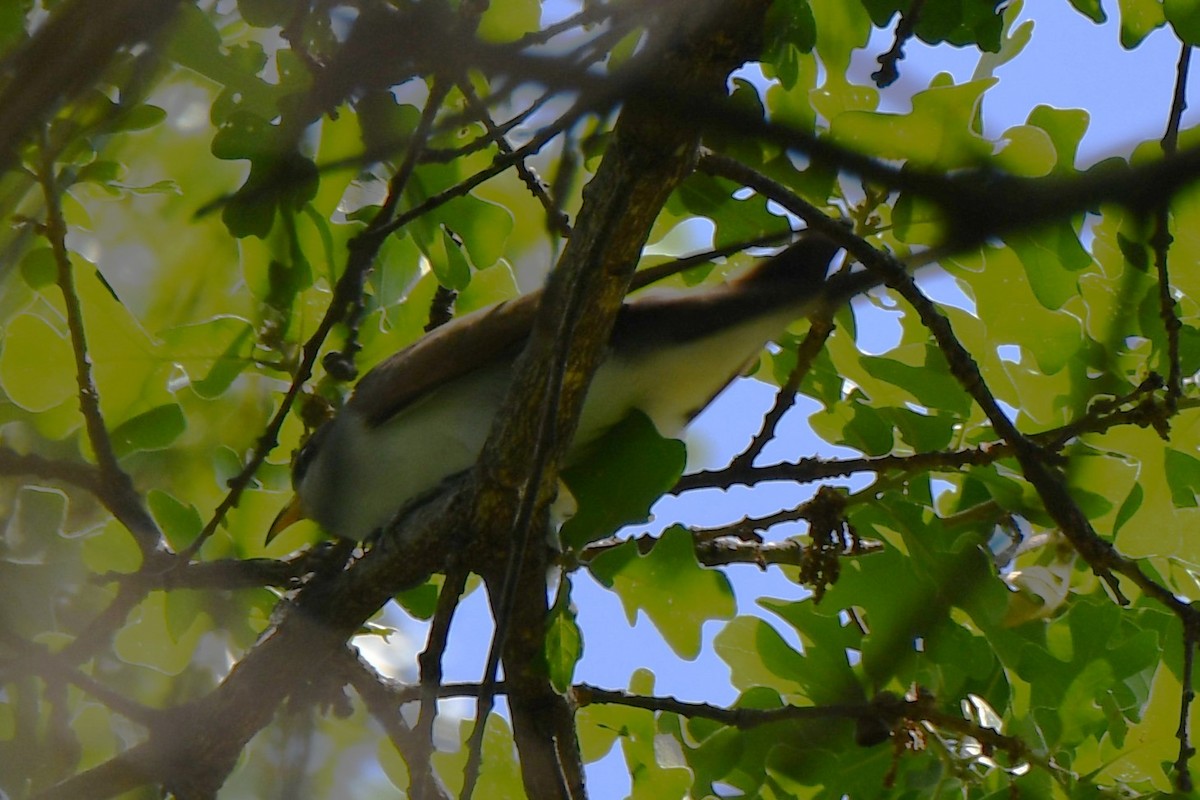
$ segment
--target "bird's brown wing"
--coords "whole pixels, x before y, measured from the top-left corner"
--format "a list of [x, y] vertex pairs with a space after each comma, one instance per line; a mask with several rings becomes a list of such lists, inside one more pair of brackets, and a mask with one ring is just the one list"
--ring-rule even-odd
[[[380, 363], [359, 381], [348, 405], [367, 420], [368, 426], [375, 427], [382, 424], [413, 402], [442, 385], [490, 363], [501, 354], [522, 344], [531, 330], [544, 291], [538, 290], [453, 320]], [[634, 276], [629, 289], [640, 288], [666, 275], [652, 270]]]
[[458, 318], [436, 329], [418, 341], [383, 361], [360, 380], [347, 406], [362, 416], [370, 427], [381, 425], [410, 404], [441, 386], [495, 361], [501, 354], [519, 347], [530, 331], [543, 292], [537, 291]]
[[[878, 282], [877, 278], [864, 273], [843, 277], [839, 292], [826, 285], [826, 268], [839, 246], [820, 236], [806, 236], [737, 282], [701, 292], [669, 298], [641, 298], [625, 304], [612, 335], [615, 349], [634, 352], [670, 341], [685, 343], [781, 306], [835, 299], [840, 302]], [[380, 426], [415, 401], [450, 382], [509, 354], [514, 357], [532, 328], [543, 292], [537, 291], [451, 321], [379, 364], [360, 381], [347, 406], [362, 416], [370, 427]], [[631, 288], [637, 288], [653, 278], [639, 274], [634, 277]]]

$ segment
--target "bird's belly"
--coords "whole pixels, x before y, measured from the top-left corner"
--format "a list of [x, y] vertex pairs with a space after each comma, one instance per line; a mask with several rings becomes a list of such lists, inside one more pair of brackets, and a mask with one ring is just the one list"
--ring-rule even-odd
[[[388, 523], [398, 511], [437, 487], [443, 480], [472, 466], [481, 450], [511, 377], [507, 369], [477, 371], [447, 385], [404, 410], [378, 428], [368, 428], [357, 415], [342, 413], [333, 423], [342, 429], [328, 439], [337, 442], [338, 453], [322, 453], [324, 479], [328, 485], [341, 488], [328, 494], [330, 504], [337, 502], [334, 498], [352, 498], [353, 508], [315, 508], [310, 512], [326, 529], [344, 538], [361, 540], [374, 530]], [[370, 458], [352, 457], [365, 452], [371, 454]]]
[[709, 336], [661, 349], [651, 348], [628, 355], [614, 356], [601, 365], [593, 378], [574, 444], [581, 446], [593, 441], [636, 409], [646, 414], [663, 436], [678, 436], [696, 414], [706, 406], [755, 357], [771, 336], [784, 328], [789, 320], [788, 311], [720, 330]]

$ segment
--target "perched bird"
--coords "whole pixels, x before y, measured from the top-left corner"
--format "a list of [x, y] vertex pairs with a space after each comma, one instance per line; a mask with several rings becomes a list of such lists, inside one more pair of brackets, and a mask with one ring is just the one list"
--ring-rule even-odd
[[[480, 452], [512, 378], [512, 367], [529, 333], [537, 308], [537, 296], [527, 296], [455, 319], [376, 366], [359, 383], [345, 407], [304, 444], [293, 465], [294, 499], [273, 524], [266, 541], [300, 518], [312, 518], [329, 533], [357, 542], [388, 523], [401, 509], [435, 489], [443, 480], [472, 466]], [[721, 286], [673, 296], [649, 296], [627, 301], [618, 314], [607, 353], [590, 386], [567, 461], [636, 409], [646, 413], [663, 435], [675, 435], [727, 385], [788, 324], [823, 307], [832, 307], [879, 281], [865, 271], [826, 278], [839, 247], [826, 238], [806, 233], [797, 242], [741, 278]]]

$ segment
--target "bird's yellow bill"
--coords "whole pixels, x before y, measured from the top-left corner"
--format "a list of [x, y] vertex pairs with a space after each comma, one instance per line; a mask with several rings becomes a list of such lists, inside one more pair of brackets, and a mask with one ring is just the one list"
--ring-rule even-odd
[[299, 521], [305, 519], [306, 515], [301, 506], [299, 495], [294, 495], [289, 502], [275, 518], [265, 538], [264, 544], [268, 544], [287, 528]]

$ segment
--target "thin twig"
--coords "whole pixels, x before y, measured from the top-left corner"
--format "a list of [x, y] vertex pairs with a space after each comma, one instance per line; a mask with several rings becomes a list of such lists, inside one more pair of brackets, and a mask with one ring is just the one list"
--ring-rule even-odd
[[559, 35], [574, 28], [585, 27], [616, 18], [620, 13], [629, 13], [630, 9], [624, 4], [618, 6], [610, 4], [585, 5], [581, 11], [541, 30], [528, 33], [515, 43], [516, 48], [521, 49], [542, 44]]
[[[1163, 323], [1167, 341], [1168, 372], [1167, 377], [1167, 402], [1172, 409], [1182, 394], [1182, 383], [1179, 334], [1182, 327], [1176, 308], [1176, 303], [1171, 290], [1168, 266], [1168, 255], [1173, 239], [1170, 229], [1170, 207], [1169, 198], [1164, 198], [1155, 215], [1155, 229], [1150, 241], [1154, 251], [1159, 295], [1160, 317]], [[1178, 60], [1172, 104], [1166, 130], [1161, 141], [1161, 149], [1167, 158], [1175, 156], [1178, 150], [1178, 138], [1182, 115], [1186, 107], [1187, 78], [1193, 45], [1183, 42]]]
[[46, 458], [37, 454], [22, 454], [8, 447], [0, 446], [0, 475], [29, 475], [48, 480], [59, 481], [81, 488], [103, 500], [103, 491], [102, 476], [96, 467], [80, 462]]
[[451, 564], [447, 570], [424, 649], [418, 659], [420, 670], [420, 708], [418, 720], [414, 732], [409, 765], [412, 794], [419, 799], [436, 796], [433, 792], [439, 784], [432, 767], [433, 739], [434, 724], [438, 711], [437, 702], [442, 679], [442, 660], [448, 641], [450, 626], [460, 598], [465, 588], [467, 573], [461, 566]]
[[[345, 670], [348, 681], [363, 700], [368, 710], [384, 729], [397, 752], [408, 766], [411, 776], [429, 763], [428, 752], [420, 755], [416, 752], [421, 749], [418, 736], [405, 722], [401, 714], [401, 705], [415, 698], [405, 696], [404, 692], [413, 688], [401, 686], [379, 674], [373, 667], [351, 648], [346, 648], [340, 661], [341, 668]], [[420, 800], [448, 800], [450, 795], [430, 767], [419, 788], [414, 777], [410, 785], [410, 795]]]
[[123, 509], [119, 517], [133, 537], [142, 553], [145, 565], [162, 565], [161, 557], [168, 555], [166, 542], [154, 521], [145, 510], [133, 487], [132, 480], [118, 463], [101, 409], [99, 392], [93, 378], [81, 302], [75, 283], [74, 273], [66, 243], [67, 228], [61, 205], [61, 191], [57, 183], [55, 165], [49, 154], [46, 134], [43, 130], [41, 144], [42, 158], [38, 166], [37, 175], [46, 209], [45, 237], [50, 245], [56, 266], [57, 283], [62, 294], [75, 363], [79, 403], [90, 445], [95, 455], [100, 475], [100, 495], [107, 498], [106, 505]]
[[[120, 585], [114, 598], [82, 631], [57, 654], [61, 664], [73, 666], [85, 661], [110, 642], [115, 632], [123, 626], [129, 614], [145, 597], [150, 590], [142, 581], [132, 580]], [[17, 658], [0, 665], [0, 683], [10, 682], [28, 674], [36, 674], [38, 666], [37, 658]]]
[[[737, 485], [750, 486], [767, 481], [788, 481], [804, 483], [866, 472], [880, 473], [892, 471], [912, 473], [942, 470], [958, 470], [965, 467], [986, 465], [1014, 454], [1013, 446], [1003, 441], [992, 441], [970, 448], [897, 455], [834, 459], [814, 457], [759, 467], [745, 466], [695, 472], [682, 476], [668, 492], [675, 494], [698, 489], [718, 488], [727, 489]], [[1054, 455], [1079, 436], [1090, 433], [1103, 433], [1119, 426], [1159, 427], [1170, 414], [1162, 403], [1156, 403], [1150, 393], [1162, 384], [1151, 376], [1132, 392], [1107, 404], [1095, 403], [1081, 419], [1030, 436], [1037, 446]], [[1186, 398], [1179, 401], [1179, 410], [1200, 408], [1200, 398]], [[1119, 407], [1137, 400], [1136, 405], [1125, 410]]]
[[576, 122], [586, 112], [587, 108], [576, 103], [556, 120], [540, 130], [528, 143], [506, 155], [498, 155], [489, 166], [455, 185], [429, 198], [419, 205], [397, 216], [391, 223], [380, 228], [376, 233], [385, 235], [403, 227], [413, 220], [452, 200], [465, 195], [477, 186], [505, 171], [510, 167], [535, 154], [565, 129]]
[[614, 704], [659, 713], [675, 714], [690, 719], [705, 719], [741, 729], [750, 729], [784, 721], [830, 719], [881, 720], [892, 727], [903, 720], [911, 722], [928, 722], [964, 737], [975, 739], [990, 749], [1006, 752], [1014, 763], [1025, 761], [1035, 764], [1062, 780], [1064, 776], [1051, 760], [1036, 752], [1020, 738], [1005, 735], [953, 714], [943, 712], [935, 707], [933, 697], [905, 700], [882, 693], [872, 702], [840, 705], [802, 706], [789, 705], [766, 709], [744, 707], [727, 708], [705, 703], [685, 702], [675, 698], [637, 695], [623, 690], [611, 690], [580, 683], [573, 688], [573, 696], [580, 707], [592, 704]]
[[46, 680], [72, 684], [104, 705], [110, 710], [151, 730], [166, 721], [164, 713], [127, 697], [120, 692], [109, 688], [75, 668], [73, 664], [64, 661], [60, 654], [52, 652], [41, 644], [25, 640], [9, 631], [0, 628], [0, 636], [7, 647], [20, 653], [17, 658], [33, 662], [36, 666], [34, 673]]
[[[570, 237], [570, 223], [567, 215], [556, 200], [549, 195], [549, 190], [538, 174], [522, 159], [514, 164], [518, 174], [530, 192], [543, 206], [550, 231], [564, 237]], [[476, 114], [487, 131], [489, 140], [493, 141], [498, 151], [503, 154], [512, 154], [513, 148], [492, 118], [485, 104], [481, 101], [469, 80], [458, 81], [458, 86], [466, 100], [468, 108]]]
[[1193, 625], [1185, 625], [1183, 633], [1183, 653], [1184, 659], [1182, 677], [1180, 712], [1180, 719], [1176, 734], [1179, 744], [1179, 753], [1175, 764], [1176, 774], [1176, 789], [1183, 793], [1191, 793], [1193, 785], [1190, 769], [1190, 758], [1195, 755], [1195, 748], [1191, 745], [1190, 726], [1190, 708], [1195, 699], [1194, 679], [1195, 653], [1200, 636], [1200, 627]]
[[451, 80], [435, 77], [429, 96], [403, 159], [388, 184], [388, 191], [382, 206], [372, 219], [366, 230], [356, 236], [349, 246], [350, 256], [346, 271], [358, 279], [347, 296], [344, 292], [340, 300], [350, 304], [345, 316], [347, 334], [343, 346], [338, 353], [326, 356], [326, 364], [332, 358], [339, 362], [340, 377], [353, 377], [357, 372], [354, 363], [355, 357], [361, 346], [358, 342], [359, 327], [365, 309], [363, 293], [366, 278], [373, 268], [374, 258], [387, 235], [377, 233], [395, 218], [396, 209], [416, 169], [420, 155], [431, 135], [437, 114], [452, 85]]
[[[486, 133], [459, 147], [451, 148], [438, 148], [428, 147], [422, 152], [421, 163], [451, 163], [481, 150], [491, 145], [493, 140], [491, 133]], [[506, 136], [549, 102], [559, 96], [556, 92], [546, 91], [520, 112], [502, 123], [496, 123], [496, 131], [502, 135]], [[330, 169], [329, 165], [322, 165], [319, 169]], [[384, 152], [393, 152], [394, 148], [387, 148]], [[396, 144], [403, 144], [407, 142], [406, 138]]]
[[778, 425], [789, 409], [794, 405], [799, 388], [811, 368], [813, 362], [834, 329], [831, 311], [813, 318], [805, 338], [797, 350], [797, 361], [784, 384], [778, 389], [773, 406], [765, 416], [759, 433], [755, 435], [746, 449], [731, 461], [728, 470], [740, 470], [752, 468], [754, 460], [774, 437]]
[[[712, 567], [739, 564], [752, 565], [764, 570], [769, 566], [776, 565], [799, 566], [804, 563], [808, 549], [799, 539], [792, 538], [779, 542], [765, 542], [730, 536], [714, 536], [711, 530], [692, 530], [695, 556], [701, 565]], [[646, 554], [658, 543], [660, 537], [649, 535], [641, 535], [627, 539], [615, 537], [591, 543], [574, 557], [579, 564], [586, 564], [602, 554], [632, 541], [640, 553]], [[857, 549], [845, 551], [842, 555], [851, 556], [867, 555], [882, 551], [884, 545], [873, 541], [859, 541]]]

